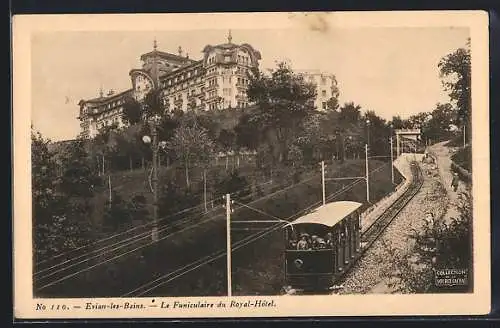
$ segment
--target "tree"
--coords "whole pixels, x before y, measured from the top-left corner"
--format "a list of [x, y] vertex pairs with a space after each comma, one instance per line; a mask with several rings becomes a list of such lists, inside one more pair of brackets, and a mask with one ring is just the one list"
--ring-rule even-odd
[[322, 157], [321, 151], [324, 143], [328, 136], [328, 132], [325, 128], [324, 124], [325, 120], [325, 113], [318, 112], [310, 115], [304, 119], [301, 125], [301, 128], [294, 143], [290, 146], [289, 154], [294, 155], [295, 159], [292, 159], [292, 163], [296, 163], [297, 154], [297, 150], [301, 151], [302, 155], [301, 157], [307, 161], [311, 161], [316, 160], [318, 156]]
[[460, 48], [453, 52], [443, 57], [438, 64], [439, 71], [444, 89], [449, 92], [449, 97], [458, 110], [456, 123], [459, 123], [470, 128], [471, 110], [471, 66], [470, 39], [465, 48]]
[[235, 198], [239, 198], [247, 196], [251, 193], [250, 186], [248, 182], [245, 177], [241, 176], [237, 170], [235, 170], [216, 185], [216, 192], [219, 194], [224, 194], [231, 193]]
[[64, 162], [65, 169], [62, 178], [61, 185], [62, 191], [71, 197], [77, 197], [88, 198], [92, 196], [94, 187], [98, 184], [100, 180], [91, 170], [87, 153], [84, 147], [84, 140], [75, 140], [70, 146], [68, 155]]
[[32, 130], [31, 135], [32, 195], [32, 201], [33, 239], [35, 254], [35, 262], [50, 258], [56, 255], [75, 248], [88, 241], [89, 238], [87, 234], [89, 230], [88, 220], [81, 220], [81, 216], [77, 216], [73, 215], [75, 212], [70, 203], [66, 194], [61, 191], [60, 184], [60, 180], [57, 175], [53, 154], [49, 150], [50, 140], [46, 139], [38, 132]]
[[410, 124], [409, 120], [403, 120], [398, 114], [397, 116], [393, 116], [390, 122], [390, 125], [392, 125], [392, 128], [396, 130], [397, 129], [405, 129], [410, 128], [411, 122]]
[[330, 111], [337, 111], [339, 107], [339, 103], [338, 99], [339, 95], [339, 90], [337, 86], [337, 82], [334, 76], [332, 76], [333, 82], [332, 88], [331, 89], [332, 93], [332, 97], [327, 101], [327, 110]]
[[56, 166], [53, 158], [53, 154], [49, 151], [48, 147], [50, 140], [44, 139], [40, 133], [32, 129], [31, 134], [32, 188], [33, 206], [34, 204], [33, 215], [43, 222], [48, 222], [53, 210], [55, 210], [54, 205], [56, 205], [58, 200], [57, 187]]
[[237, 125], [234, 129], [236, 134], [236, 142], [238, 146], [247, 148], [255, 151], [262, 142], [261, 140], [260, 129], [257, 121], [252, 119], [254, 113], [248, 113], [241, 116]]
[[[371, 156], [375, 155], [379, 155], [383, 156], [389, 154], [390, 151], [388, 142], [388, 138], [390, 134], [389, 128], [384, 119], [376, 115], [374, 111], [369, 110], [365, 114], [364, 118], [366, 126], [367, 131], [370, 135], [370, 152]], [[369, 120], [369, 123], [366, 123], [366, 120]]]
[[250, 121], [255, 123], [259, 128], [261, 133], [266, 136], [266, 140], [276, 151], [277, 158], [274, 159], [281, 163], [286, 161], [289, 146], [296, 137], [303, 119], [312, 113], [314, 109], [314, 99], [316, 95], [316, 86], [312, 83], [306, 83], [301, 75], [295, 74], [287, 64], [283, 63], [278, 63], [277, 69], [271, 70], [270, 77], [257, 71], [250, 77], [250, 83], [247, 91], [248, 99], [257, 104], [258, 109], [251, 114]]
[[178, 158], [182, 161], [185, 169], [186, 186], [190, 188], [189, 168], [193, 165], [199, 163], [207, 163], [214, 151], [214, 143], [208, 136], [207, 131], [196, 123], [196, 121], [189, 122], [188, 119], [184, 119], [177, 128], [172, 138], [167, 144], [167, 148], [174, 152]]
[[[102, 128], [92, 141], [93, 145], [92, 150], [95, 155], [99, 156], [98, 163], [98, 168], [99, 174], [105, 174], [107, 167], [108, 171], [112, 168], [110, 166], [114, 153], [118, 151], [117, 135], [116, 131], [118, 128], [118, 124], [111, 124], [113, 125], [106, 126]], [[109, 160], [106, 163], [106, 157]]]
[[289, 150], [288, 159], [292, 162], [292, 166], [294, 167], [298, 166], [302, 163], [303, 159], [303, 155], [302, 151], [298, 146], [294, 145], [292, 145]]
[[236, 139], [236, 135], [232, 130], [222, 129], [219, 133], [217, 140], [217, 142], [221, 147], [224, 151], [229, 151], [233, 149], [235, 145]]
[[361, 117], [361, 106], [354, 104], [354, 102], [347, 102], [341, 107], [340, 108], [340, 117], [339, 119], [342, 125], [353, 124], [354, 124], [358, 123]]
[[428, 117], [424, 123], [421, 123], [422, 128], [422, 132], [425, 138], [428, 138], [435, 141], [448, 139], [452, 136], [452, 131], [450, 131], [450, 125], [454, 120], [455, 115], [456, 117], [456, 111], [454, 111], [451, 104], [442, 104], [438, 103], [433, 111], [426, 116]]
[[126, 97], [125, 100], [123, 107], [123, 117], [125, 121], [132, 125], [140, 122], [142, 117], [142, 109], [140, 103], [136, 101], [133, 97]]
[[338, 98], [336, 97], [331, 97], [327, 102], [327, 111], [336, 111], [339, 107]]

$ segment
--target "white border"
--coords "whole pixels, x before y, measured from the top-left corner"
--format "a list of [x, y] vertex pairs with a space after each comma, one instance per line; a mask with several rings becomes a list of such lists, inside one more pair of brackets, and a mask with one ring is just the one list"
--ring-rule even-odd
[[[14, 313], [16, 318], [107, 318], [156, 317], [160, 318], [229, 317], [321, 316], [412, 315], [485, 314], [490, 311], [490, 236], [489, 149], [488, 17], [485, 11], [448, 11], [412, 12], [353, 12], [331, 13], [272, 13], [182, 14], [72, 15], [37, 15], [15, 16], [13, 20], [13, 114], [14, 230]], [[228, 308], [179, 310], [152, 308], [146, 310], [114, 311], [87, 311], [83, 310], [53, 311], [35, 311], [36, 303], [53, 304], [80, 305], [85, 306], [86, 299], [33, 299], [31, 287], [32, 255], [30, 165], [31, 57], [30, 43], [32, 33], [43, 31], [113, 31], [223, 29], [236, 28], [241, 29], [306, 28], [319, 21], [332, 28], [375, 27], [424, 27], [453, 26], [470, 28], [472, 59], [473, 150], [474, 240], [474, 293], [457, 295], [348, 295], [279, 297], [231, 297], [231, 300], [242, 301], [260, 299], [273, 300], [278, 306], [267, 308]], [[152, 299], [92, 299], [93, 302], [106, 303], [141, 302], [149, 305]], [[227, 297], [217, 298], [176, 298], [178, 300], [195, 302], [199, 300], [231, 302]], [[157, 304], [174, 298], [155, 299]]]

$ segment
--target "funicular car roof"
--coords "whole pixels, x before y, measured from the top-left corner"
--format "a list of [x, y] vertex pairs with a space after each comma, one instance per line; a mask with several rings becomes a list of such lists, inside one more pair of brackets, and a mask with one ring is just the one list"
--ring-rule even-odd
[[355, 211], [363, 205], [357, 202], [349, 201], [337, 201], [339, 202], [334, 202], [323, 205], [315, 209], [311, 212], [299, 218], [294, 221], [287, 224], [287, 226], [299, 224], [317, 224], [324, 225], [329, 227], [333, 227], [340, 221]]

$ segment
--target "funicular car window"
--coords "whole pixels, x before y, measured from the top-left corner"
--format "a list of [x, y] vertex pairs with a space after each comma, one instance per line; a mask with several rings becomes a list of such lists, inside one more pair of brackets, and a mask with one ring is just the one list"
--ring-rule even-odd
[[316, 224], [301, 224], [294, 226], [290, 226], [287, 232], [287, 250], [294, 251], [318, 251], [331, 249], [333, 244], [331, 241], [333, 237], [330, 227]]

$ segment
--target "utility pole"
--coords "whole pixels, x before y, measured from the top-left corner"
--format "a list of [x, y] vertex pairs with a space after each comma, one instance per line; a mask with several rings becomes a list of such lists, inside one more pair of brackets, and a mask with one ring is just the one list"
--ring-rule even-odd
[[466, 145], [466, 126], [464, 122], [463, 129], [463, 146], [465, 149]]
[[204, 207], [206, 213], [207, 211], [207, 188], [206, 173], [206, 169], [204, 169], [203, 173], [204, 189]]
[[396, 131], [396, 135], [397, 151], [397, 157], [401, 156], [400, 155], [400, 136]]
[[109, 193], [109, 208], [111, 208], [112, 200], [112, 194], [111, 179], [110, 175], [108, 175], [108, 179]]
[[366, 144], [365, 147], [365, 159], [366, 177], [366, 198], [368, 203], [370, 202], [369, 191], [369, 175], [368, 156], [368, 144]]
[[226, 207], [226, 227], [227, 253], [227, 288], [228, 296], [232, 296], [232, 280], [231, 282], [232, 275], [231, 252], [231, 215], [233, 211], [231, 207], [232, 203], [229, 193], [222, 197], [226, 200], [225, 209]]
[[158, 215], [158, 141], [157, 124], [156, 120], [153, 120], [152, 129], [152, 137], [153, 157], [152, 161], [153, 167], [153, 175], [152, 179], [153, 189], [153, 216], [152, 237], [152, 241], [157, 243], [158, 239], [158, 229], [157, 225]]
[[321, 165], [322, 177], [322, 197], [323, 205], [327, 204], [326, 203], [325, 186], [325, 165], [324, 161], [321, 161]]
[[394, 172], [393, 155], [393, 139], [391, 134], [390, 141], [390, 148], [391, 166], [391, 179], [393, 185], [394, 183]]

